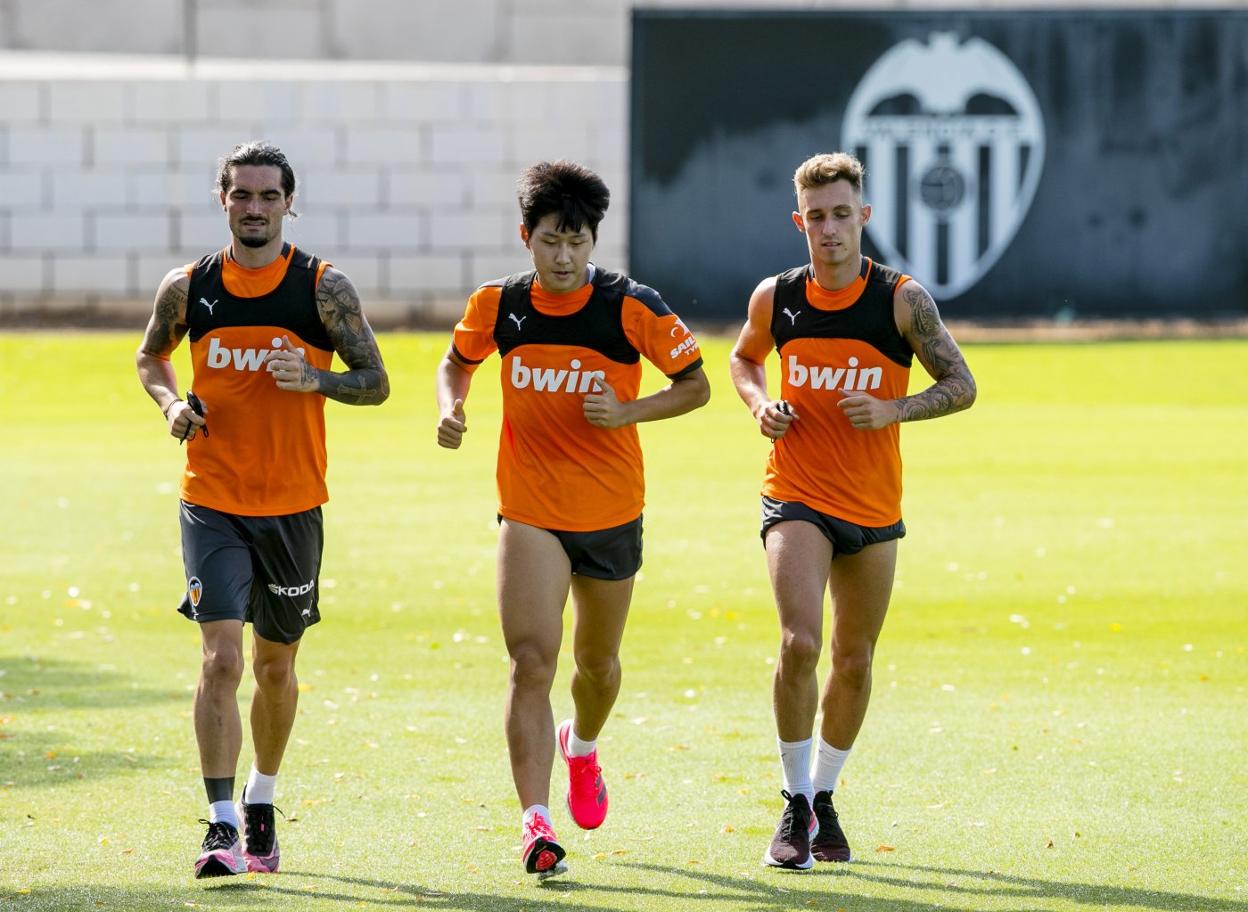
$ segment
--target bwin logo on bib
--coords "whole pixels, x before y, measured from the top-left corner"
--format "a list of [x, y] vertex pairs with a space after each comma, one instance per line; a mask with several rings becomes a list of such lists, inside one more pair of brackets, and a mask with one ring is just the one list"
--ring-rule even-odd
[[848, 357], [847, 367], [825, 366], [809, 366], [801, 364], [795, 355], [789, 355], [788, 360], [788, 384], [795, 388], [808, 386], [813, 390], [839, 390], [844, 392], [880, 389], [884, 370], [880, 367], [859, 367], [858, 357]]
[[[224, 369], [231, 366], [237, 371], [258, 371], [265, 367], [265, 359], [270, 353], [271, 349], [229, 348], [222, 346], [218, 338], [211, 337], [206, 362], [208, 368]], [[283, 342], [282, 338], [274, 338], [272, 342], [273, 350], [281, 349]], [[307, 354], [302, 346], [295, 349], [302, 354]]]
[[587, 393], [597, 391], [596, 380], [605, 379], [605, 372], [600, 370], [581, 371], [582, 362], [578, 359], [572, 359], [568, 368], [545, 368], [524, 366], [520, 357], [516, 356], [512, 362], [510, 376], [512, 386], [517, 389], [525, 389], [531, 386], [534, 391], [543, 392]]
[[1045, 131], [1039, 105], [1026, 79], [1001, 51], [977, 37], [960, 44], [953, 33], [935, 32], [926, 45], [914, 39], [903, 41], [882, 55], [865, 74], [847, 104], [842, 131], [842, 147], [855, 152], [867, 169], [868, 199], [873, 209], [866, 231], [889, 263], [916, 276], [938, 298], [953, 298], [974, 286], [1006, 251], [1034, 198], [1044, 160]]

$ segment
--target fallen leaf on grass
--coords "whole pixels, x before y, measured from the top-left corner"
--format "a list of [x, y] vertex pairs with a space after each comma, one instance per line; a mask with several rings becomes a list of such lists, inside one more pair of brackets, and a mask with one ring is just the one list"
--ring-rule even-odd
[[895, 847], [891, 845], [887, 844], [881, 844], [876, 847], [875, 852], [891, 852], [895, 851]]
[[1047, 842], [1045, 847], [1050, 849], [1055, 847], [1054, 841], [1050, 838]]

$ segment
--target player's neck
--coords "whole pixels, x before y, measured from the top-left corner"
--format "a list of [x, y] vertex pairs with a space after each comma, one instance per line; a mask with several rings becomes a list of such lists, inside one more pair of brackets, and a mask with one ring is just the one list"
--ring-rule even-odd
[[812, 268], [815, 280], [820, 287], [827, 291], [837, 291], [847, 287], [859, 278], [862, 268], [862, 255], [848, 258], [844, 263], [832, 265], [812, 260]]
[[229, 250], [229, 255], [238, 265], [248, 269], [260, 269], [274, 262], [282, 253], [284, 246], [283, 239], [280, 235], [262, 247], [256, 248], [248, 247], [239, 243], [236, 238], [232, 240]]

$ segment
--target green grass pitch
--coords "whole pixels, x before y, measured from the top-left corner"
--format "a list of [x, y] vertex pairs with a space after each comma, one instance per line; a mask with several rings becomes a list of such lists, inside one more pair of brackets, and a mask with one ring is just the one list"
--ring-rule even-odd
[[[904, 428], [907, 526], [892, 609], [878, 650], [872, 708], [837, 795], [857, 862], [794, 876], [759, 864], [782, 805], [769, 692], [778, 635], [755, 524], [765, 446], [727, 381], [728, 340], [706, 340], [714, 397], [703, 411], [641, 430], [648, 463], [647, 553], [624, 645], [624, 689], [601, 743], [613, 812], [600, 831], [576, 831], [554, 789], [555, 823], [569, 850], [570, 876], [541, 888], [524, 875], [501, 720], [507, 665], [495, 614], [493, 465], [500, 412], [496, 360], [483, 367], [468, 405], [469, 435], [457, 454], [435, 447], [431, 376], [446, 336], [383, 335], [393, 397], [379, 410], [328, 405], [331, 463], [322, 613], [300, 656], [301, 709], [279, 784], [284, 874], [199, 882], [190, 877], [205, 808], [189, 715], [198, 662], [198, 631], [172, 611], [182, 589], [175, 488], [182, 456], [134, 378], [132, 334], [4, 334], [0, 342], [0, 908], [20, 910], [534, 910], [767, 912], [771, 910], [1248, 912], [1248, 341], [966, 347], [981, 393], [970, 413]], [[556, 719], [569, 712], [566, 651], [554, 696]]]

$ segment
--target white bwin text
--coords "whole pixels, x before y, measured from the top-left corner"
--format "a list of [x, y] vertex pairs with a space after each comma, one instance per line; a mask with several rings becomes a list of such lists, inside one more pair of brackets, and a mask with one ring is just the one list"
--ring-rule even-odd
[[824, 389], [833, 390], [839, 389], [844, 391], [878, 389], [882, 381], [882, 367], [858, 368], [859, 360], [855, 357], [848, 358], [848, 368], [828, 366], [824, 367], [808, 367], [799, 363], [796, 356], [789, 355], [788, 383], [794, 387], [802, 387], [808, 384], [812, 390]]
[[534, 391], [545, 392], [587, 393], [596, 391], [596, 381], [605, 379], [605, 372], [598, 370], [580, 372], [581, 363], [579, 359], [571, 359], [570, 369], [542, 368], [524, 366], [519, 355], [512, 361], [511, 376], [512, 387], [523, 390], [531, 385]]
[[[270, 353], [271, 349], [233, 348], [222, 347], [218, 338], [213, 337], [210, 341], [206, 367], [221, 369], [233, 366], [236, 371], [258, 371], [265, 367], [265, 359]], [[282, 339], [276, 337], [272, 342], [273, 350], [280, 349], [283, 343]], [[305, 355], [304, 347], [299, 347], [296, 350]]]

